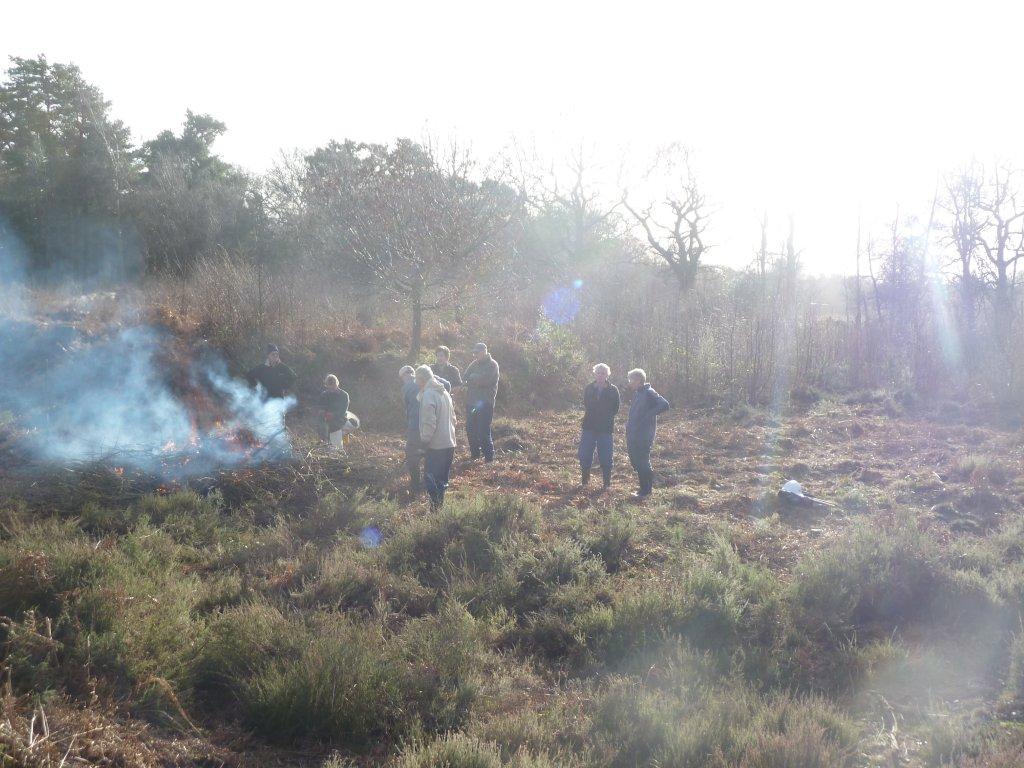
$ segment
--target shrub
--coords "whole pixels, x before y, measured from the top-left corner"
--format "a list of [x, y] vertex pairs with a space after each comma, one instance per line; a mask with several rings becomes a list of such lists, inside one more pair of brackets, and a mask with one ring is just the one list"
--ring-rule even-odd
[[322, 616], [305, 629], [304, 641], [294, 654], [273, 660], [239, 688], [248, 723], [275, 741], [293, 741], [301, 737], [310, 737], [360, 748], [387, 732], [394, 724], [394, 714], [401, 704], [400, 692], [381, 668], [380, 654], [382, 639], [377, 628], [367, 625], [358, 625], [338, 617]]
[[[554, 768], [556, 764], [543, 755], [536, 756], [526, 752], [518, 752], [510, 757], [509, 761], [503, 761], [495, 744], [480, 741], [462, 734], [450, 734], [428, 743], [418, 743], [406, 748], [393, 764], [394, 768]], [[560, 759], [557, 766], [572, 766], [574, 762]]]
[[834, 768], [851, 764], [856, 731], [834, 706], [818, 698], [796, 699], [786, 695], [762, 697], [738, 687], [697, 690], [664, 691], [644, 687], [627, 681], [615, 682], [595, 703], [593, 715], [594, 742], [605, 763], [613, 768], [642, 765], [656, 765], [671, 768], [750, 766], [769, 768]]
[[321, 563], [318, 576], [303, 592], [306, 604], [329, 606], [368, 613], [381, 607], [390, 611], [407, 613], [414, 616], [423, 614], [434, 601], [435, 592], [423, 586], [414, 578], [401, 574], [395, 574], [386, 570], [377, 551], [359, 551], [339, 545], [329, 552]]
[[514, 532], [534, 532], [539, 520], [537, 510], [516, 496], [509, 495], [489, 495], [447, 504], [439, 513], [414, 520], [397, 529], [384, 546], [385, 562], [392, 571], [407, 571], [414, 574], [425, 584], [436, 587], [446, 584], [453, 569], [459, 568], [477, 572], [492, 571], [496, 563], [496, 545], [506, 536]]
[[478, 679], [486, 653], [476, 622], [459, 606], [448, 605], [438, 614], [409, 622], [398, 632], [389, 632], [379, 623], [358, 621], [335, 613], [318, 613], [307, 617], [287, 616], [267, 604], [255, 604], [225, 613], [214, 625], [196, 667], [195, 679], [209, 706], [222, 706], [233, 699], [239, 701], [243, 720], [269, 739], [284, 743], [308, 737], [355, 749], [364, 748], [378, 740], [400, 738], [418, 730], [431, 732], [460, 726], [478, 695]]
[[892, 529], [880, 530], [875, 526], [861, 525], [833, 545], [805, 560], [798, 568], [791, 593], [802, 627], [816, 633], [823, 630], [837, 637], [846, 637], [858, 630], [890, 631], [894, 627], [926, 614], [933, 605], [935, 596], [947, 584], [949, 575], [936, 542], [918, 530], [909, 519], [903, 519]]
[[80, 532], [74, 531], [70, 524], [46, 521], [26, 530], [16, 542], [7, 542], [0, 550], [0, 592], [4, 598], [4, 612], [14, 616], [31, 609], [39, 622], [50, 619], [46, 632], [60, 645], [61, 653], [50, 657], [69, 683], [81, 679], [85, 664], [94, 672], [107, 674], [120, 683], [135, 685], [153, 677], [180, 686], [187, 678], [190, 654], [204, 631], [204, 623], [193, 616], [193, 608], [205, 596], [204, 586], [197, 576], [180, 574], [180, 550], [167, 534], [141, 526], [107, 546], [97, 548]]
[[[672, 638], [682, 639], [695, 649], [713, 651], [725, 664], [744, 648], [750, 672], [768, 662], [759, 654], [762, 649], [771, 650], [775, 644], [782, 610], [780, 589], [773, 576], [762, 568], [741, 562], [728, 542], [719, 538], [712, 553], [665, 580], [652, 581], [616, 595], [611, 607], [598, 606], [579, 619], [578, 630], [584, 637], [588, 649], [607, 664], [616, 667], [659, 648]], [[757, 675], [769, 675], [768, 669], [761, 669]]]
[[600, 557], [609, 573], [618, 572], [623, 566], [629, 563], [636, 550], [637, 526], [632, 517], [619, 513], [602, 518], [594, 527], [593, 532], [585, 536], [584, 541], [588, 551]]

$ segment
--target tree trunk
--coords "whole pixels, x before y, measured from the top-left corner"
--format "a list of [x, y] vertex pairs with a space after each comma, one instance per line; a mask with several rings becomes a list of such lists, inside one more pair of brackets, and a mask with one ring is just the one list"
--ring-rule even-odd
[[418, 360], [421, 349], [421, 345], [423, 321], [423, 316], [422, 293], [421, 289], [415, 289], [411, 297], [412, 325], [410, 344], [410, 357], [414, 365]]

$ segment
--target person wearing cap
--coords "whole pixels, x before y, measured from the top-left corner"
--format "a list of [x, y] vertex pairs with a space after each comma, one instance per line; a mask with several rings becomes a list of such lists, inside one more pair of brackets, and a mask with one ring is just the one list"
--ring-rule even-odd
[[639, 500], [647, 498], [653, 491], [653, 470], [650, 457], [656, 434], [658, 416], [670, 408], [668, 401], [656, 392], [647, 381], [646, 373], [641, 369], [637, 368], [630, 371], [627, 376], [628, 387], [634, 393], [626, 423], [626, 435], [627, 451], [632, 465], [638, 476], [639, 489], [634, 498]]
[[294, 371], [281, 361], [279, 349], [274, 343], [266, 346], [266, 357], [264, 363], [250, 370], [245, 376], [252, 387], [262, 388], [267, 398], [283, 398], [294, 383], [297, 377]]
[[[399, 378], [402, 385], [402, 395], [406, 421], [405, 461], [409, 477], [409, 494], [417, 494], [421, 489], [421, 466], [423, 462], [424, 454], [420, 438], [419, 427], [420, 403], [419, 399], [420, 389], [415, 379], [415, 369], [409, 365], [404, 365], [399, 371]], [[452, 387], [447, 380], [434, 376], [449, 393]]]
[[486, 462], [492, 462], [494, 455], [494, 450], [491, 426], [500, 373], [497, 361], [490, 355], [486, 343], [480, 342], [474, 346], [475, 358], [466, 369], [463, 376], [464, 387], [466, 391], [467, 435], [472, 460], [482, 456]]
[[421, 365], [415, 372], [415, 382], [419, 389], [419, 435], [421, 444], [425, 452], [424, 463], [424, 483], [430, 500], [431, 510], [437, 510], [442, 506], [449, 481], [456, 443], [456, 419], [454, 406], [450, 395], [442, 383], [436, 378], [428, 365]]
[[450, 349], [446, 346], [438, 346], [435, 352], [436, 356], [436, 361], [431, 367], [435, 375], [440, 378], [449, 382], [452, 388], [456, 388], [461, 387], [463, 383], [462, 376], [459, 368], [454, 365], [450, 362], [451, 356]]
[[596, 449], [601, 467], [604, 491], [610, 487], [613, 462], [613, 437], [615, 417], [620, 407], [620, 394], [618, 388], [609, 381], [610, 369], [608, 365], [601, 363], [593, 367], [594, 381], [587, 385], [583, 392], [584, 409], [579, 446], [579, 458], [581, 470], [581, 487], [587, 487]]

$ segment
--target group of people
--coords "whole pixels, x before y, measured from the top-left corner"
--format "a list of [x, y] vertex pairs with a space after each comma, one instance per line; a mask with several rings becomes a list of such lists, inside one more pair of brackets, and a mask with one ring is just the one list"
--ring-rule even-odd
[[[399, 371], [406, 425], [405, 459], [411, 494], [425, 490], [434, 510], [442, 506], [450, 478], [457, 441], [457, 418], [453, 394], [465, 394], [466, 432], [471, 460], [494, 461], [492, 423], [501, 369], [483, 341], [474, 345], [474, 358], [463, 372], [452, 363], [450, 348], [438, 346], [434, 365], [404, 366]], [[614, 457], [615, 420], [621, 405], [620, 390], [611, 381], [610, 367], [603, 363], [593, 366], [593, 380], [583, 391], [584, 412], [578, 446], [581, 486], [588, 488], [596, 454], [602, 477], [602, 492], [610, 488]], [[652, 494], [654, 475], [651, 460], [659, 416], [671, 407], [667, 400], [653, 389], [644, 370], [637, 368], [627, 373], [627, 388], [633, 393], [625, 426], [626, 449], [640, 486], [633, 498], [641, 500]], [[359, 426], [358, 418], [349, 411], [350, 399], [333, 374], [327, 376], [317, 405], [323, 418], [325, 439], [342, 450], [347, 434]], [[265, 362], [248, 373], [250, 384], [264, 388], [267, 397], [283, 397], [296, 380], [295, 372], [281, 361], [278, 347], [269, 344]]]
[[451, 352], [447, 346], [437, 347], [435, 365], [403, 366], [399, 371], [406, 417], [406, 437], [405, 456], [411, 494], [425, 488], [433, 508], [441, 507], [449, 480], [456, 443], [456, 415], [452, 392], [464, 392], [466, 399], [466, 431], [472, 460], [483, 458], [486, 463], [494, 460], [492, 423], [500, 373], [499, 365], [489, 352], [486, 344], [481, 342], [474, 346], [474, 359], [463, 372], [451, 362]]

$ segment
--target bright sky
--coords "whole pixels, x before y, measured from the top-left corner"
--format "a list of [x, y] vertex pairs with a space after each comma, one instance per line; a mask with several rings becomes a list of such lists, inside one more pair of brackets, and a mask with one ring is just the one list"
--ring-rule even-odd
[[798, 248], [811, 272], [852, 272], [858, 212], [878, 235], [899, 205], [926, 218], [938, 174], [969, 159], [1021, 158], [1024, 99], [1019, 98], [1019, 38], [1024, 4], [1017, 2], [727, 2], [449, 2], [228, 2], [179, 0], [171, 5], [133, 2], [55, 0], [5, 6], [0, 31], [0, 56], [35, 56], [79, 64], [86, 78], [101, 89], [138, 140], [148, 139], [164, 128], [179, 129], [186, 109], [211, 113], [229, 126], [217, 149], [229, 160], [257, 171], [270, 167], [281, 149], [309, 149], [336, 137], [389, 142], [396, 137], [454, 136], [484, 157], [517, 142], [557, 160], [582, 143], [594, 151], [608, 195], [618, 197], [616, 176], [623, 156], [638, 170], [659, 145], [678, 140], [692, 147], [701, 178], [716, 206], [712, 260], [739, 266], [748, 262], [759, 241], [760, 216], [768, 210], [773, 247], [783, 241], [788, 214], [795, 215]]

